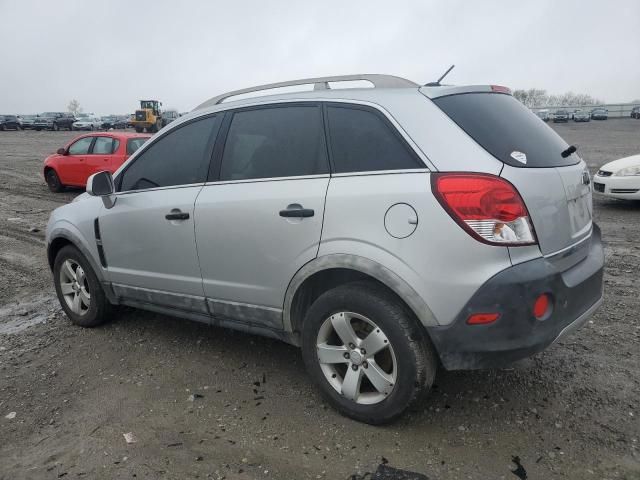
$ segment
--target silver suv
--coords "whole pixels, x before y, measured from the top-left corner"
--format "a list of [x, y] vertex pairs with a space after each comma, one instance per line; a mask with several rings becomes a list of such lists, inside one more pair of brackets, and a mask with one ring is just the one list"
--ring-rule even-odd
[[[603, 251], [598, 227], [593, 223], [590, 177], [583, 160], [550, 128], [500, 86], [421, 86], [404, 79], [380, 74], [299, 80], [236, 91], [209, 100], [165, 128], [144, 145], [113, 175], [101, 171], [88, 180], [87, 193], [52, 213], [47, 229], [48, 256], [59, 301], [72, 322], [90, 328], [110, 319], [116, 305], [127, 305], [279, 339], [300, 347], [309, 374], [332, 405], [349, 417], [374, 424], [392, 421], [431, 387], [438, 365], [450, 370], [496, 367], [539, 352], [582, 323], [600, 306], [603, 293]], [[313, 83], [313, 91], [246, 98], [254, 91]], [[351, 80], [369, 81], [375, 88], [330, 88]]]

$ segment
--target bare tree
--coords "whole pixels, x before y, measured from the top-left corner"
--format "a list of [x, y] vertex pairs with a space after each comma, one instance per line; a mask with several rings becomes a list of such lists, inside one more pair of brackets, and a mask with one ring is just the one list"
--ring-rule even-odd
[[69, 112], [73, 114], [74, 115], [76, 115], [82, 112], [82, 108], [80, 105], [79, 101], [75, 99], [72, 99], [69, 103], [67, 107]]
[[582, 105], [586, 106], [603, 104], [602, 101], [587, 94], [577, 94], [573, 92], [566, 92], [562, 94], [556, 94], [548, 95], [546, 90], [533, 88], [526, 90], [520, 89], [513, 92], [514, 97], [520, 101], [526, 106], [530, 108], [536, 108], [550, 106], [567, 106]]

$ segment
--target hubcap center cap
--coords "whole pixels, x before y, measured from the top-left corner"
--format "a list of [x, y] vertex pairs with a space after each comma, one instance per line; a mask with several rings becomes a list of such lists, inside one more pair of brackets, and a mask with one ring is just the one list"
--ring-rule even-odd
[[350, 353], [350, 359], [352, 363], [359, 366], [363, 363], [364, 358], [360, 352], [353, 350]]

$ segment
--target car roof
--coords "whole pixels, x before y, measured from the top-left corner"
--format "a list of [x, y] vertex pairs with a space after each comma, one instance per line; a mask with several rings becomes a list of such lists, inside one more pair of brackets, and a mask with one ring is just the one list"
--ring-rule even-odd
[[139, 138], [149, 138], [153, 135], [145, 133], [121, 132], [89, 132], [75, 137], [70, 141], [72, 142], [80, 138], [92, 136], [102, 136], [118, 138], [122, 139]]

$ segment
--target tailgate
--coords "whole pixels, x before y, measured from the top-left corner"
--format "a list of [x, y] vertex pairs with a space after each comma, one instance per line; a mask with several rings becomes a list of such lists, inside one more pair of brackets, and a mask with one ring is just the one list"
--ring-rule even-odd
[[577, 164], [563, 167], [525, 169], [506, 165], [500, 175], [511, 182], [519, 191], [527, 207], [543, 254], [550, 255], [573, 245], [590, 236], [592, 225], [592, 198], [590, 181], [584, 161]]

